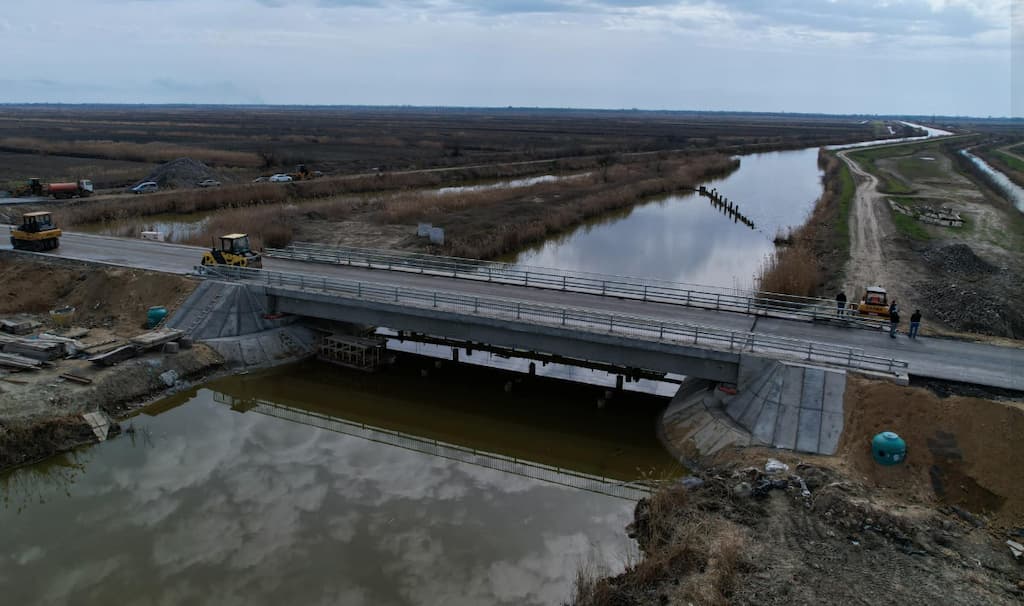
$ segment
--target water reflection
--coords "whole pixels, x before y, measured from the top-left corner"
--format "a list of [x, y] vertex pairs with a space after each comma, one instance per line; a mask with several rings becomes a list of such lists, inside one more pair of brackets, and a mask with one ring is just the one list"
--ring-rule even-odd
[[1022, 188], [1011, 180], [1005, 174], [991, 166], [981, 158], [967, 150], [961, 150], [958, 152], [969, 159], [992, 180], [997, 187], [1013, 204], [1019, 210], [1024, 213], [1024, 188]]
[[645, 459], [658, 448], [650, 430], [654, 413], [637, 402], [599, 411], [556, 390], [549, 398], [535, 394], [480, 394], [480, 384], [410, 380], [409, 374], [388, 377], [339, 374], [318, 364], [269, 374], [224, 380], [188, 395], [185, 402], [154, 417], [137, 417], [133, 423], [151, 437], [149, 442], [121, 437], [92, 448], [86, 472], [66, 488], [47, 488], [44, 500], [21, 510], [0, 510], [0, 534], [6, 546], [0, 558], [0, 577], [7, 604], [150, 603], [551, 604], [566, 598], [578, 564], [589, 559], [617, 568], [630, 546], [621, 529], [629, 520], [633, 503], [279, 419], [216, 400], [260, 398], [309, 411], [331, 411], [359, 424], [371, 418], [378, 426], [425, 425], [428, 438], [484, 444], [493, 450], [546, 451], [560, 461], [597, 459], [599, 469], [619, 469]]
[[764, 257], [774, 249], [773, 239], [778, 230], [801, 224], [821, 192], [821, 172], [817, 165], [817, 148], [743, 156], [739, 169], [725, 177], [709, 181], [706, 186], [716, 189], [736, 204], [759, 228], [753, 230], [718, 211], [706, 199], [693, 194], [677, 195], [637, 206], [615, 220], [584, 226], [561, 238], [547, 242], [519, 255], [515, 263], [568, 270], [639, 276], [729, 288], [749, 288]]

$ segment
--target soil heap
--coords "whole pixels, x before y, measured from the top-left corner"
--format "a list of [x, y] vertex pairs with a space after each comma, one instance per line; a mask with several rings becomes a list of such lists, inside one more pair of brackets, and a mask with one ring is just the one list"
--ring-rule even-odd
[[209, 167], [203, 163], [190, 158], [184, 157], [160, 165], [143, 180], [156, 182], [162, 188], [177, 188], [196, 187], [199, 182], [209, 179], [221, 181], [223, 179]]

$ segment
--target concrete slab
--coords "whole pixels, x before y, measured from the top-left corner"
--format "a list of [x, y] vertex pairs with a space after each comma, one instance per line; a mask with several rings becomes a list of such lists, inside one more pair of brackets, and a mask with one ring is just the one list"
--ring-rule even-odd
[[774, 391], [772, 385], [778, 382], [780, 378], [773, 368], [766, 382], [755, 396], [752, 403], [743, 414], [740, 418], [735, 419], [741, 426], [748, 430], [752, 431], [755, 425], [757, 420], [761, 415], [767, 400], [766, 396]]
[[104, 412], [100, 411], [96, 411], [83, 414], [82, 418], [91, 428], [99, 441], [105, 441], [108, 436], [110, 424], [110, 420]]
[[842, 415], [844, 410], [843, 404], [847, 377], [845, 372], [831, 370], [826, 373], [825, 378], [823, 401], [823, 411]]
[[814, 453], [818, 452], [822, 419], [822, 411], [810, 408], [801, 408], [799, 412], [799, 417], [796, 442], [796, 450], [803, 452]]
[[766, 402], [762, 408], [761, 412], [753, 426], [751, 433], [754, 440], [767, 445], [773, 444], [780, 406], [777, 402]]
[[734, 419], [740, 419], [746, 411], [752, 404], [756, 396], [755, 393], [747, 391], [739, 393], [726, 402], [724, 409], [727, 415]]
[[773, 445], [779, 448], [792, 449], [796, 448], [798, 423], [799, 423], [799, 414], [800, 408], [795, 405], [780, 404], [774, 436]]
[[818, 452], [822, 454], [831, 455], [836, 452], [843, 428], [843, 413], [823, 412], [819, 437]]
[[800, 404], [802, 408], [820, 410], [822, 409], [822, 396], [824, 388], [825, 374], [824, 370], [819, 368], [805, 368], [802, 393]]
[[802, 397], [804, 368], [791, 365], [783, 365], [782, 369], [783, 375], [782, 389], [779, 401], [781, 404], [791, 406], [799, 406]]

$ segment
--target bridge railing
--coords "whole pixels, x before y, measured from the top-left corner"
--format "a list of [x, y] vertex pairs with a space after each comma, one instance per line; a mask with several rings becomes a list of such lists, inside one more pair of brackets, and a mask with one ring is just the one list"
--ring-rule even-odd
[[[453, 257], [446, 257], [416, 253], [347, 247], [334, 247], [311, 243], [295, 243], [285, 248], [269, 248], [264, 252], [268, 257], [318, 263], [425, 274], [444, 277], [565, 291], [643, 301], [766, 316], [775, 315], [811, 320], [837, 319], [834, 300], [769, 293], [755, 294], [743, 290], [720, 288], [676, 282], [563, 270]], [[853, 315], [844, 315], [840, 318], [846, 324], [878, 327], [877, 321]]]
[[290, 273], [229, 266], [199, 267], [197, 273], [258, 282], [270, 286], [322, 292], [338, 297], [528, 323], [602, 334], [611, 334], [652, 341], [694, 346], [718, 351], [759, 353], [778, 355], [851, 368], [899, 373], [907, 368], [907, 362], [865, 353], [862, 349], [838, 345], [749, 332], [736, 331], [659, 319], [612, 313], [591, 309], [556, 306], [506, 299], [333, 278], [301, 273]]

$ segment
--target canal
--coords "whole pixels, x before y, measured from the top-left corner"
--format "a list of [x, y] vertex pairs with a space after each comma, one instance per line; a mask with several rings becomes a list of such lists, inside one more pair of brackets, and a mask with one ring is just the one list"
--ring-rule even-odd
[[[677, 477], [684, 472], [657, 442], [654, 425], [666, 398], [631, 390], [612, 395], [601, 381], [574, 375], [575, 384], [507, 372], [497, 355], [480, 367], [403, 354], [395, 366], [374, 374], [358, 374], [313, 362], [215, 381], [155, 404], [123, 425], [129, 431], [107, 442], [2, 476], [0, 577], [5, 603], [153, 603], [158, 598], [170, 603], [486, 604], [556, 604], [566, 599], [581, 565], [620, 571], [636, 554], [623, 529], [630, 522], [638, 481]], [[694, 193], [669, 196], [595, 222], [518, 255], [517, 263], [747, 289], [778, 231], [802, 223], [822, 189], [816, 149], [745, 155], [737, 172], [707, 184], [735, 202], [756, 227], [736, 222]]]

